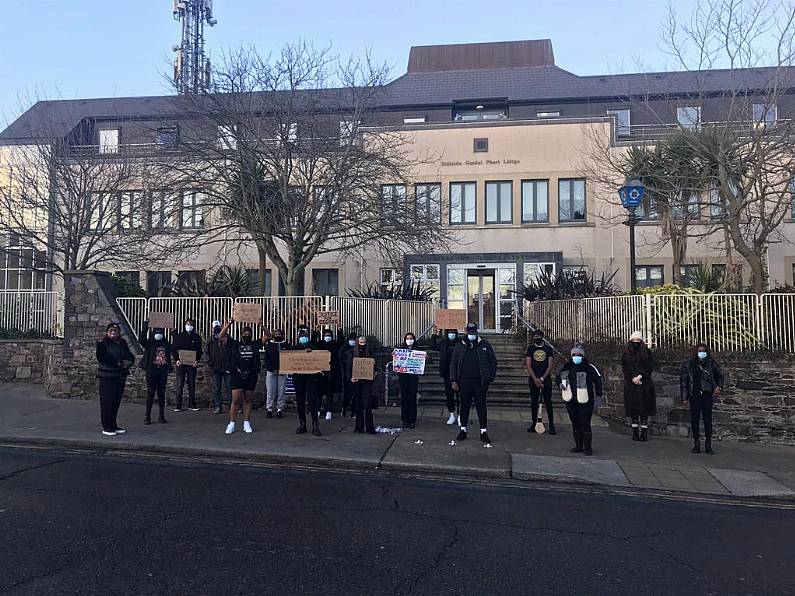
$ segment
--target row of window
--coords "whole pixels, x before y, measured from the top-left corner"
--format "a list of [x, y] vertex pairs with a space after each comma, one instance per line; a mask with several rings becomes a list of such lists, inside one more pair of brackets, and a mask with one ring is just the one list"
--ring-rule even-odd
[[[549, 223], [549, 180], [524, 180], [520, 182], [521, 202], [521, 223]], [[513, 224], [513, 181], [486, 181], [485, 186], [485, 221], [489, 224]], [[586, 184], [584, 179], [558, 179], [558, 222], [581, 222], [586, 220]], [[450, 182], [449, 187], [449, 223], [455, 225], [477, 224], [477, 182]], [[417, 216], [433, 221], [441, 221], [441, 184], [415, 184], [415, 207]], [[406, 186], [402, 184], [382, 185], [383, 202], [386, 212], [406, 207]]]
[[147, 229], [199, 229], [205, 226], [205, 198], [202, 192], [191, 191], [173, 193], [165, 191], [125, 191], [110, 193], [97, 193], [91, 197], [90, 214], [90, 229], [95, 230], [112, 230], [118, 228], [124, 230]]

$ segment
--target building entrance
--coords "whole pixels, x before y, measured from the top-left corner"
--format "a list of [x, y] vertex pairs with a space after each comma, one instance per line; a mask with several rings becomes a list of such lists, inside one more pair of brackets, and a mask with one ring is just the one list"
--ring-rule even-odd
[[476, 322], [481, 332], [492, 332], [497, 330], [496, 312], [497, 310], [495, 290], [495, 269], [478, 269], [476, 270], [467, 270], [468, 322]]

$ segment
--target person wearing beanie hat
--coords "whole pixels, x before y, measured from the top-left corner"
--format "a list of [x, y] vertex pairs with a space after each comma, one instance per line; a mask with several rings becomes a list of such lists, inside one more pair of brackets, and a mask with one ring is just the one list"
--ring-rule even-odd
[[466, 335], [463, 341], [456, 344], [451, 358], [450, 371], [452, 390], [459, 392], [460, 404], [460, 413], [459, 420], [460, 430], [456, 440], [467, 440], [467, 426], [472, 403], [474, 401], [479, 420], [481, 441], [485, 444], [491, 443], [487, 430], [487, 410], [486, 403], [488, 387], [495, 380], [497, 371], [497, 360], [492, 346], [478, 334], [477, 324], [471, 322], [466, 325]]
[[526, 431], [535, 433], [535, 426], [538, 416], [540, 399], [543, 398], [543, 402], [546, 409], [549, 424], [548, 431], [549, 435], [556, 435], [552, 399], [552, 372], [554, 361], [554, 351], [544, 340], [544, 332], [537, 328], [533, 333], [533, 343], [527, 349], [525, 362], [529, 377], [529, 388], [531, 400], [531, 424]]
[[621, 361], [624, 382], [623, 386], [625, 415], [631, 419], [632, 441], [646, 441], [648, 437], [648, 425], [649, 417], [656, 414], [656, 395], [652, 375], [655, 365], [653, 354], [643, 341], [643, 337], [640, 331], [636, 331], [631, 334], [628, 342], [622, 354]]
[[276, 329], [270, 339], [265, 345], [265, 353], [264, 360], [266, 372], [266, 418], [272, 418], [274, 414], [273, 410], [275, 405], [277, 410], [275, 414], [277, 418], [282, 418], [286, 403], [286, 395], [287, 374], [280, 373], [280, 353], [293, 347], [286, 341], [284, 330]]
[[102, 434], [109, 436], [125, 433], [125, 429], [118, 427], [117, 418], [129, 370], [136, 360], [126, 342], [121, 336], [121, 327], [113, 321], [107, 325], [105, 336], [96, 345], [95, 356], [98, 363], [97, 375], [98, 379], [101, 416]]
[[450, 377], [450, 371], [451, 357], [456, 344], [460, 342], [457, 329], [439, 329], [439, 335], [432, 336], [431, 349], [439, 351], [439, 376], [443, 378], [448, 416], [447, 425], [454, 425], [456, 421], [458, 395], [452, 388]]
[[[321, 436], [319, 425], [318, 389], [317, 384], [318, 377], [317, 373], [301, 374], [296, 373], [292, 376], [296, 399], [296, 403], [299, 419], [299, 425], [295, 434], [303, 434], [307, 433], [306, 411], [308, 402], [312, 424], [311, 432], [315, 436]], [[301, 327], [298, 334], [298, 342], [294, 349], [309, 352], [318, 347], [311, 340], [311, 335], [307, 327]]]
[[570, 450], [574, 453], [583, 453], [588, 456], [592, 455], [592, 436], [591, 419], [596, 399], [601, 399], [603, 387], [601, 374], [597, 368], [585, 358], [585, 349], [580, 343], [571, 348], [571, 358], [561, 369], [556, 378], [556, 383], [561, 391], [572, 425], [575, 447]]
[[342, 409], [341, 413], [343, 418], [349, 416], [352, 420], [355, 415], [355, 411], [352, 405], [354, 388], [351, 378], [346, 372], [347, 364], [350, 354], [357, 345], [357, 334], [354, 332], [349, 333], [338, 354], [338, 359], [340, 367], [342, 390]]

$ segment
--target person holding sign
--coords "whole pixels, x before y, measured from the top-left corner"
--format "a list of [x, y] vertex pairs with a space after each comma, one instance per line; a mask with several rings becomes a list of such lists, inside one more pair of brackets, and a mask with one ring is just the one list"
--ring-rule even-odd
[[105, 338], [97, 342], [95, 356], [98, 363], [97, 375], [98, 379], [101, 414], [102, 434], [112, 436], [125, 433], [127, 431], [117, 426], [117, 416], [130, 368], [134, 363], [135, 359], [126, 342], [121, 336], [121, 328], [117, 323], [113, 322], [107, 325]]
[[363, 359], [371, 359], [371, 355], [366, 336], [360, 336], [356, 341], [356, 345], [343, 353], [343, 363], [346, 379], [350, 380], [352, 391], [353, 407], [355, 414], [355, 425], [354, 432], [359, 433], [376, 434], [372, 410], [372, 394], [374, 381], [372, 379], [358, 378], [354, 375], [354, 362]]
[[[306, 409], [308, 401], [312, 423], [312, 435], [321, 436], [319, 425], [318, 387], [317, 389], [318, 372], [293, 374], [293, 382], [296, 395], [296, 401], [299, 419], [299, 425], [295, 434], [303, 434], [307, 433]], [[298, 337], [298, 345], [295, 349], [311, 352], [315, 346], [311, 341], [308, 329], [301, 327]]]
[[244, 414], [244, 432], [249, 433], [253, 432], [250, 422], [253, 407], [252, 400], [261, 367], [260, 352], [262, 345], [261, 341], [253, 339], [253, 332], [251, 327], [243, 327], [240, 342], [228, 336], [228, 330], [231, 325], [232, 321], [228, 321], [221, 331], [221, 339], [226, 341], [232, 349], [234, 361], [230, 382], [232, 391], [232, 405], [230, 409], [230, 421], [226, 430], [226, 434], [231, 434], [235, 432], [237, 415], [242, 401]]
[[583, 346], [578, 344], [571, 349], [571, 360], [564, 365], [556, 377], [556, 382], [559, 387], [571, 421], [575, 443], [575, 447], [571, 449], [571, 453], [583, 453], [587, 456], [592, 455], [592, 439], [591, 418], [596, 400], [602, 397], [602, 379], [601, 374], [597, 368], [585, 358], [585, 352]]
[[[417, 391], [419, 374], [397, 373], [401, 405], [401, 413], [402, 425], [404, 429], [408, 428], [415, 429], [417, 418]], [[405, 334], [403, 343], [397, 349], [409, 350], [413, 350], [416, 340], [414, 333], [410, 332]]]
[[280, 352], [291, 349], [290, 344], [286, 341], [284, 331], [280, 329], [275, 329], [272, 339], [265, 344], [266, 391], [266, 406], [267, 410], [266, 417], [271, 419], [274, 415], [273, 410], [275, 404], [277, 409], [276, 418], [282, 418], [286, 403], [285, 395], [287, 379], [287, 374], [280, 374]]
[[545, 343], [543, 331], [536, 329], [533, 333], [533, 344], [528, 347], [526, 354], [526, 366], [529, 376], [529, 386], [531, 401], [531, 423], [526, 432], [533, 433], [537, 432], [535, 428], [538, 420], [540, 398], [542, 398], [549, 422], [548, 432], [551, 436], [556, 434], [554, 423], [552, 397], [552, 372], [554, 360], [554, 351]]
[[451, 357], [455, 346], [458, 342], [458, 333], [456, 329], [449, 328], [444, 330], [443, 335], [432, 337], [432, 349], [439, 351], [439, 375], [443, 378], [444, 384], [446, 403], [449, 415], [446, 425], [452, 425], [456, 423], [456, 416], [458, 409], [458, 395], [452, 388], [450, 377], [450, 371]]
[[331, 329], [323, 329], [323, 342], [320, 347], [325, 350], [329, 351], [331, 355], [330, 362], [330, 371], [323, 372], [318, 378], [318, 390], [321, 413], [325, 412], [325, 419], [328, 421], [332, 419], [332, 414], [335, 408], [335, 396], [340, 392], [342, 375], [340, 369], [339, 353], [342, 346], [342, 331], [340, 330], [336, 338]]
[[165, 416], [165, 394], [168, 377], [173, 368], [172, 364], [173, 352], [172, 346], [165, 337], [165, 330], [161, 328], [149, 329], [149, 322], [145, 321], [139, 337], [139, 342], [144, 350], [142, 366], [145, 370], [147, 386], [146, 411], [144, 425], [151, 425], [151, 413], [155, 394], [157, 394], [160, 424], [167, 423]]
[[350, 352], [354, 350], [357, 345], [357, 337], [356, 333], [351, 332], [346, 342], [341, 349], [339, 353], [339, 359], [342, 378], [343, 395], [342, 404], [342, 414], [343, 418], [347, 417], [349, 413], [352, 420], [355, 415], [355, 410], [352, 405], [353, 403], [353, 385], [351, 376], [348, 374], [346, 366], [349, 358]]
[[479, 336], [477, 324], [469, 323], [466, 327], [466, 336], [464, 340], [456, 345], [452, 355], [451, 366], [451, 379], [453, 391], [459, 391], [460, 401], [460, 431], [456, 440], [467, 440], [467, 427], [471, 406], [474, 400], [480, 426], [480, 439], [485, 444], [491, 444], [487, 431], [487, 417], [486, 398], [489, 385], [495, 380], [497, 371], [497, 362], [495, 353], [491, 345]]
[[201, 360], [203, 352], [202, 340], [200, 336], [195, 330], [195, 321], [189, 317], [184, 324], [184, 331], [174, 333], [172, 337], [172, 345], [176, 362], [176, 402], [175, 413], [182, 410], [184, 388], [187, 380], [188, 392], [188, 410], [193, 411], [199, 411], [196, 401], [196, 376], [198, 364]]

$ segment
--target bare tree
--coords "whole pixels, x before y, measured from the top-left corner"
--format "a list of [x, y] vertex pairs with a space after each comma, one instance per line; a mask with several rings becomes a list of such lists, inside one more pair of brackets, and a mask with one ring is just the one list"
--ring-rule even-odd
[[209, 94], [183, 96], [181, 109], [192, 129], [181, 137], [184, 158], [173, 166], [183, 185], [204, 189], [209, 205], [219, 212], [222, 225], [238, 231], [242, 241], [252, 241], [258, 252], [261, 278], [268, 258], [275, 265], [289, 295], [299, 292], [306, 267], [319, 255], [330, 253], [341, 255], [366, 250], [386, 255], [429, 246], [444, 250], [449, 233], [441, 226], [439, 196], [431, 194], [413, 197], [406, 194], [407, 182], [423, 158], [411, 153], [411, 137], [403, 131], [381, 125], [375, 114], [387, 76], [386, 68], [374, 65], [369, 58], [340, 62], [325, 51], [301, 43], [286, 46], [276, 57], [263, 57], [254, 50], [241, 50], [230, 54], [216, 70]]

